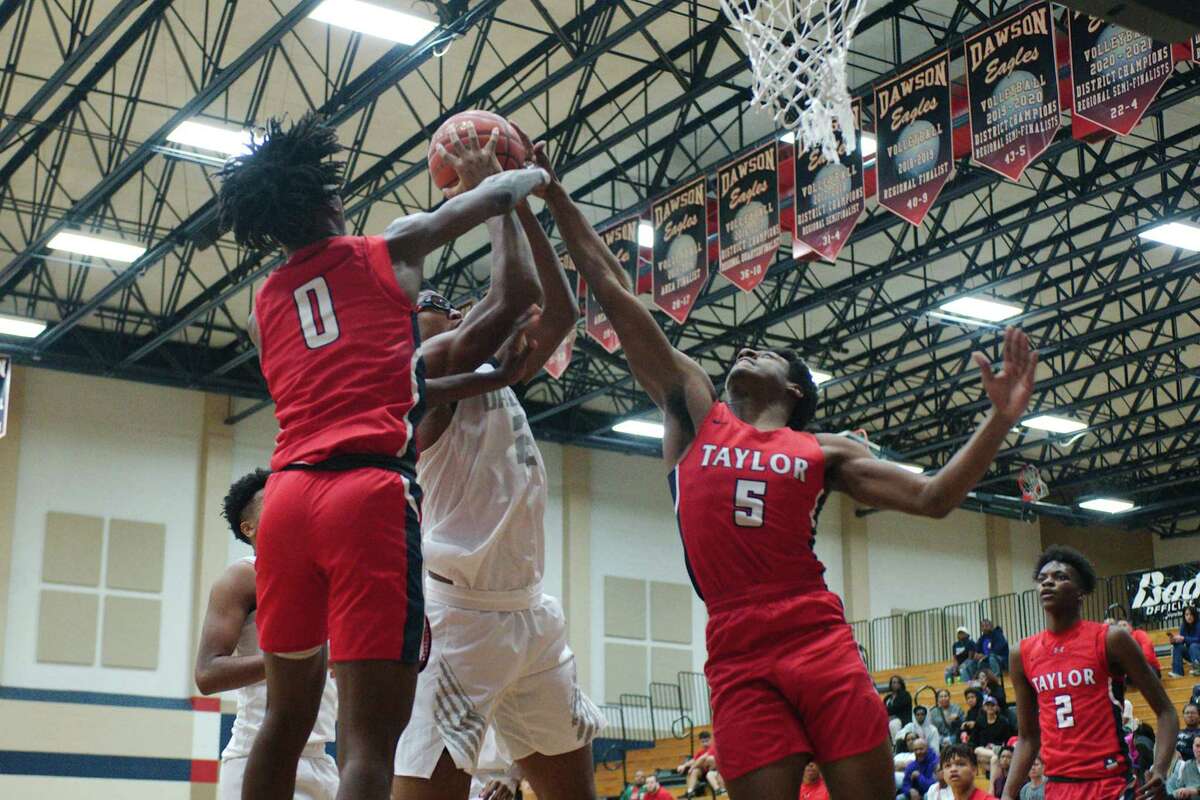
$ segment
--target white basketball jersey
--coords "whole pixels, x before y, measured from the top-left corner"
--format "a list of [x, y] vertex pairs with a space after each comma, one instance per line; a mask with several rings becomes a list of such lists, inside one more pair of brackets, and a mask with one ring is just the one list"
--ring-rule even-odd
[[[418, 462], [418, 481], [424, 491], [422, 518], [424, 564], [428, 570], [451, 580], [456, 586], [479, 591], [515, 591], [540, 585], [544, 567], [544, 541], [543, 518], [547, 494], [547, 480], [543, 462], [521, 404], [512, 390], [505, 388], [457, 403], [451, 423], [435, 444], [421, 452]], [[492, 366], [484, 364], [478, 371], [492, 371]]]
[[[236, 689], [237, 711], [230, 740], [222, 754], [222, 758], [247, 757], [264, 720], [267, 706], [267, 687], [265, 681]], [[338, 699], [335, 681], [327, 675], [324, 691], [317, 719], [308, 741], [309, 745], [334, 741]], [[243, 626], [234, 655], [239, 656], [255, 655], [260, 653], [256, 623], [256, 611], [252, 611]], [[248, 557], [241, 560], [254, 564], [254, 557]]]

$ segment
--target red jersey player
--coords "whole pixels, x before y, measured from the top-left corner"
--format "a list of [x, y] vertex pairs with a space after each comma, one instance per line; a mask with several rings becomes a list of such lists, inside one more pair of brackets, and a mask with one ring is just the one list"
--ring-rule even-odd
[[[398, 219], [382, 237], [348, 237], [340, 198], [342, 165], [328, 159], [340, 150], [334, 129], [308, 114], [288, 129], [272, 119], [263, 138], [222, 170], [221, 223], [242, 246], [266, 250], [282, 247], [289, 258], [259, 289], [250, 326], [280, 426], [260, 522], [256, 566], [257, 622], [268, 690], [267, 714], [245, 768], [244, 799], [292, 798], [297, 762], [319, 707], [326, 672], [325, 643], [337, 668], [340, 704], [338, 738], [342, 766], [339, 798], [387, 798], [394, 750], [411, 709], [423, 629], [419, 489], [413, 477], [415, 464], [414, 428], [422, 411], [422, 367], [416, 360], [415, 299], [421, 283], [423, 256], [487, 220], [495, 262], [529, 272], [530, 248], [512, 212], [515, 203], [549, 180], [540, 168], [513, 171], [478, 180], [493, 167], [495, 134], [485, 147], [459, 148], [453, 163], [464, 181], [479, 188], [455, 197], [433, 212]], [[536, 298], [516, 298], [505, 324], [510, 327]]]
[[1094, 589], [1097, 574], [1082, 553], [1059, 545], [1045, 551], [1038, 560], [1034, 577], [1047, 621], [1047, 630], [1025, 639], [1010, 654], [1010, 673], [1016, 696], [1019, 736], [1003, 799], [1015, 800], [1027, 778], [1032, 759], [1040, 752], [1046, 775], [1045, 800], [1120, 800], [1132, 796], [1133, 777], [1122, 724], [1123, 687], [1125, 678], [1133, 679], [1157, 716], [1155, 760], [1136, 796], [1140, 800], [1166, 798], [1165, 783], [1180, 722], [1159, 679], [1154, 675], [1133, 638], [1122, 628], [1084, 620], [1081, 616], [1083, 598]]
[[627, 286], [614, 256], [565, 193], [550, 187], [546, 199], [574, 261], [616, 329], [635, 378], [665, 415], [663, 448], [690, 576], [708, 611], [706, 674], [712, 691], [714, 737], [719, 741], [720, 767], [733, 800], [796, 800], [806, 762], [819, 761], [833, 800], [889, 800], [896, 795], [886, 712], [862, 661], [839, 599], [827, 590], [812, 544], [823, 493], [841, 489], [862, 504], [933, 517], [948, 515], [983, 476], [1007, 434], [1025, 410], [1032, 392], [1035, 360], [1024, 333], [1011, 328], [1005, 333], [1004, 370], [994, 375], [984, 355], [976, 354], [992, 409], [976, 433], [936, 476], [916, 475], [874, 458], [866, 447], [842, 436], [805, 433], [817, 407], [816, 386], [797, 351], [741, 349], [726, 379], [723, 402], [702, 367], [672, 346], [649, 312]]

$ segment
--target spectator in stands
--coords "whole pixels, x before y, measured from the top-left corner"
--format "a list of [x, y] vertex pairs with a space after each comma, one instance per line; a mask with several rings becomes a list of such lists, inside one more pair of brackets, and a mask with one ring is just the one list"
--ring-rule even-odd
[[1193, 742], [1200, 734], [1200, 706], [1190, 702], [1183, 707], [1183, 727], [1178, 734], [1176, 750], [1184, 761], [1194, 759], [1193, 748]]
[[1148, 634], [1143, 630], [1134, 627], [1127, 619], [1118, 620], [1117, 625], [1129, 633], [1140, 646], [1148, 664], [1156, 676], [1161, 677], [1161, 670], [1153, 644]]
[[974, 786], [978, 764], [975, 752], [968, 744], [954, 744], [943, 750], [943, 758], [946, 781], [953, 793], [954, 800], [996, 800], [995, 797]]
[[923, 738], [918, 738], [913, 741], [912, 749], [914, 754], [914, 760], [906, 767], [901, 785], [897, 796], [899, 800], [921, 800], [930, 787], [937, 784], [935, 773], [938, 762], [937, 755]]
[[1001, 674], [1007, 666], [1009, 657], [1009, 645], [1000, 626], [995, 626], [990, 619], [982, 619], [980, 623], [980, 635], [977, 642], [977, 651], [974, 657], [979, 667], [986, 667], [996, 674]]
[[978, 766], [982, 768], [985, 773], [990, 776], [992, 763], [1002, 748], [1015, 733], [1007, 715], [1001, 713], [997, 699], [988, 695], [983, 701], [984, 712], [972, 732], [971, 743], [975, 748]]
[[892, 675], [889, 679], [889, 690], [884, 696], [884, 702], [889, 718], [898, 720], [901, 726], [906, 725], [912, 721], [912, 698], [906, 687], [904, 679], [898, 675]]
[[913, 708], [913, 721], [901, 729], [897, 738], [903, 738], [909, 733], [913, 733], [926, 741], [930, 749], [935, 753], [940, 749], [941, 734], [928, 718], [928, 711], [925, 706], [918, 705]]
[[830, 800], [830, 796], [816, 761], [810, 761], [805, 768], [799, 794], [799, 800]]
[[979, 718], [983, 714], [982, 703], [983, 693], [976, 687], [969, 687], [964, 693], [967, 706], [960, 728], [960, 739], [964, 742], [969, 742], [979, 722]]
[[1019, 800], [1045, 800], [1045, 783], [1044, 764], [1039, 755], [1035, 755], [1029, 770], [1028, 782], [1020, 789]]
[[702, 778], [707, 780], [707, 774], [716, 769], [715, 752], [712, 743], [711, 733], [703, 730], [699, 735], [700, 747], [692, 757], [686, 760], [676, 768], [676, 772], [686, 775], [686, 792], [684, 796], [689, 798], [694, 796], [696, 787]]
[[975, 680], [985, 696], [990, 696], [995, 697], [1002, 711], [1007, 708], [1007, 701], [1005, 692], [1002, 681], [998, 674], [988, 667], [980, 668]]
[[963, 719], [963, 713], [961, 707], [951, 702], [951, 696], [948, 689], [939, 689], [936, 693], [936, 704], [930, 713], [930, 721], [937, 730], [942, 740], [947, 743], [956, 738]]
[[990, 792], [998, 798], [1003, 796], [1004, 789], [1014, 750], [1013, 747], [1006, 745], [1001, 750], [992, 770]]
[[899, 787], [904, 772], [908, 766], [915, 758], [915, 741], [920, 737], [915, 733], [910, 731], [901, 739], [894, 740], [894, 769], [897, 774], [896, 779], [896, 786]]
[[1200, 614], [1195, 606], [1190, 605], [1184, 608], [1182, 622], [1178, 634], [1172, 634], [1170, 638], [1172, 646], [1172, 669], [1169, 677], [1179, 678], [1184, 676], [1183, 661], [1188, 661], [1191, 666], [1191, 675], [1200, 677]]
[[940, 756], [939, 761], [935, 774], [937, 778], [937, 782], [929, 788], [923, 800], [953, 800], [953, 792], [947, 783], [945, 777], [945, 764]]
[[1193, 742], [1193, 757], [1188, 760], [1181, 760], [1177, 761], [1168, 778], [1166, 786], [1168, 794], [1177, 800], [1200, 797], [1200, 738], [1195, 738]]
[[627, 784], [620, 796], [619, 800], [640, 800], [640, 793], [644, 786], [646, 778], [645, 773], [641, 770], [636, 770], [634, 776], [633, 781]]
[[675, 800], [672, 794], [659, 785], [656, 774], [646, 776], [645, 784], [641, 793], [639, 800]]
[[977, 650], [976, 643], [970, 639], [969, 631], [964, 627], [959, 627], [956, 632], [956, 640], [952, 646], [953, 662], [945, 669], [945, 678], [947, 683], [953, 683], [956, 677], [967, 682], [973, 677], [975, 666], [974, 656]]

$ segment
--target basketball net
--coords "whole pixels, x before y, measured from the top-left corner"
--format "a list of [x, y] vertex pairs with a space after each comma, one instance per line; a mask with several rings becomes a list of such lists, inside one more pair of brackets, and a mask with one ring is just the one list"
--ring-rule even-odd
[[[754, 74], [752, 105], [771, 111], [776, 121], [789, 130], [796, 129], [799, 149], [821, 148], [823, 156], [830, 162], [838, 161], [838, 138], [835, 134], [834, 121], [841, 131], [855, 131], [846, 74], [848, 49], [855, 30], [864, 15], [866, 0], [721, 0], [721, 5], [732, 26], [742, 34]], [[848, 152], [854, 152], [857, 137], [846, 135], [845, 145]]]
[[1021, 491], [1022, 503], [1031, 504], [1041, 500], [1049, 494], [1048, 485], [1040, 478], [1040, 472], [1034, 464], [1026, 464], [1019, 473], [1017, 481]]

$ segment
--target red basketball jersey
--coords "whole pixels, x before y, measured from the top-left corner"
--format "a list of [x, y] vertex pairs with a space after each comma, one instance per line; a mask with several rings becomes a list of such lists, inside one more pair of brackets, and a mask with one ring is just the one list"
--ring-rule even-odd
[[273, 471], [295, 462], [314, 463], [338, 454], [364, 454], [410, 458], [415, 468], [413, 427], [419, 420], [421, 385], [420, 362], [414, 363], [418, 335], [413, 304], [396, 283], [391, 259], [383, 237], [329, 237], [299, 250], [266, 280], [256, 298], [254, 311], [260, 334], [260, 361], [276, 410], [280, 430], [271, 464]]
[[698, 593], [712, 612], [728, 607], [804, 592], [827, 591], [823, 578], [824, 568], [813, 550], [816, 520], [824, 493], [824, 456], [814, 435], [785, 428], [764, 432], [738, 419], [724, 403], [715, 402], [687, 451], [669, 477], [690, 577]]
[[1098, 779], [1125, 774], [1130, 764], [1122, 728], [1122, 682], [1113, 678], [1108, 667], [1106, 640], [1108, 629], [1105, 625], [1085, 620], [1060, 635], [1046, 631], [1022, 640], [1020, 652], [1025, 675], [1037, 694], [1039, 724], [1041, 732], [1041, 753], [1047, 776], [1078, 779]]

